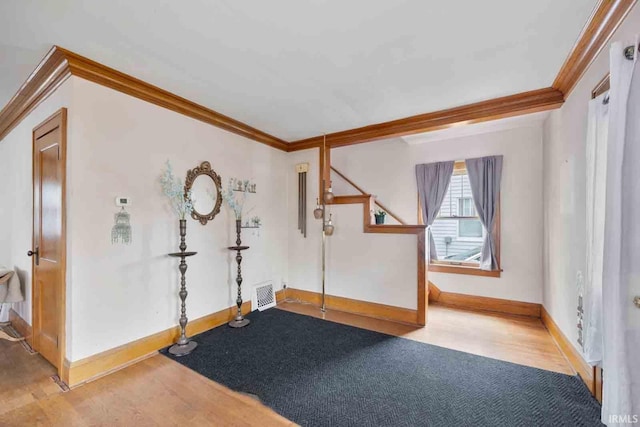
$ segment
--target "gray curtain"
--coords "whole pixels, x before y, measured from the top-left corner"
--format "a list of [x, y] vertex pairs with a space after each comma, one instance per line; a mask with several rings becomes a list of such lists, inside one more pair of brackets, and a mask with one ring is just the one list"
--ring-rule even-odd
[[[454, 161], [442, 162], [416, 165], [416, 172], [419, 201], [421, 205], [424, 224], [430, 227], [433, 223], [438, 213], [447, 191], [453, 171], [454, 165]], [[429, 260], [437, 260], [437, 252], [434, 240], [430, 231], [429, 234]]]
[[492, 232], [495, 222], [500, 194], [500, 188], [503, 160], [503, 156], [490, 156], [474, 159], [468, 159], [465, 161], [475, 206], [481, 222], [486, 230], [486, 235], [483, 243], [480, 264], [481, 270], [497, 270], [499, 267], [496, 254], [496, 243]]

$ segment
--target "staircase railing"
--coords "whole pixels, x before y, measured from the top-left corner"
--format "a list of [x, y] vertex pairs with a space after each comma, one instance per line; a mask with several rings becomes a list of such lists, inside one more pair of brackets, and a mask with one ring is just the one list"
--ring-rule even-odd
[[[331, 170], [334, 172], [363, 195], [371, 195], [368, 193], [338, 170], [335, 167], [331, 166]], [[407, 225], [407, 223], [398, 216], [391, 211], [384, 205], [376, 199], [374, 197], [374, 203], [382, 210], [386, 212], [399, 223], [403, 225]]]

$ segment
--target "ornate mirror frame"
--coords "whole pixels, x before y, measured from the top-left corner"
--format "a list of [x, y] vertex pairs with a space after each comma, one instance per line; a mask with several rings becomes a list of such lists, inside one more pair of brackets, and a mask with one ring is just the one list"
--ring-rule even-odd
[[192, 169], [187, 172], [184, 191], [186, 197], [188, 193], [192, 188], [194, 182], [197, 177], [203, 175], [208, 175], [212, 180], [216, 188], [217, 196], [214, 208], [210, 213], [204, 214], [199, 213], [192, 209], [191, 217], [194, 219], [199, 221], [202, 225], [206, 225], [208, 221], [211, 221], [220, 211], [222, 203], [222, 194], [221, 177], [211, 168], [211, 164], [205, 160], [199, 166]]

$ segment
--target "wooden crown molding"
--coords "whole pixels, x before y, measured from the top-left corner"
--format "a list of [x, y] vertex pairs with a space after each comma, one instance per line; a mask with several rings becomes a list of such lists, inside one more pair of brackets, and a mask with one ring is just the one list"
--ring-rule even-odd
[[[327, 146], [331, 148], [374, 141], [389, 138], [442, 129], [456, 125], [475, 123], [559, 108], [588, 67], [606, 44], [632, 8], [638, 0], [600, 0], [559, 72], [551, 87], [489, 100], [453, 108], [329, 134], [326, 135]], [[318, 147], [322, 142], [322, 135], [290, 143], [287, 151], [295, 151]]]
[[[516, 94], [443, 110], [333, 133], [326, 135], [327, 147], [332, 148], [447, 128], [455, 125], [475, 123], [559, 108], [585, 71], [608, 41], [638, 0], [600, 0], [559, 72], [551, 87]], [[248, 138], [281, 150], [290, 152], [319, 147], [324, 137], [317, 136], [290, 143], [145, 82], [59, 47], [54, 46], [7, 105], [0, 113], [0, 141], [43, 100], [71, 75], [75, 75]]]
[[54, 46], [7, 105], [0, 113], [0, 140], [4, 137], [41, 102], [72, 74], [90, 81], [187, 116], [286, 152], [288, 143], [284, 141], [241, 122], [126, 74], [57, 46]]
[[52, 93], [71, 75], [67, 61], [62, 51], [54, 47], [47, 54], [4, 108], [0, 112], [0, 141], [13, 129], [32, 111], [45, 99]]
[[[469, 124], [554, 109], [560, 107], [564, 101], [563, 93], [553, 88], [544, 88], [466, 105], [449, 109], [423, 114], [326, 135], [326, 145], [332, 148], [351, 145], [400, 136], [442, 129], [461, 124]], [[295, 151], [318, 147], [322, 144], [323, 136], [318, 136], [301, 140], [289, 144], [288, 151]]]
[[566, 98], [589, 66], [604, 47], [635, 4], [637, 0], [600, 0], [582, 31], [572, 50], [562, 66], [552, 86], [563, 93]]

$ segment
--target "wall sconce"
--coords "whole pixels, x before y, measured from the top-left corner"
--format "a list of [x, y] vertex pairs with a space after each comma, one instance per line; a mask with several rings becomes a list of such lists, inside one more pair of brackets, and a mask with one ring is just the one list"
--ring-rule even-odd
[[319, 202], [319, 198], [317, 198], [316, 201], [316, 207], [313, 213], [315, 219], [321, 219], [323, 216], [323, 209], [320, 205]]
[[329, 219], [326, 223], [324, 227], [324, 233], [328, 236], [334, 235], [333, 234], [335, 229], [332, 223], [332, 215], [331, 213]]
[[324, 200], [326, 203], [330, 203], [333, 201], [334, 197], [334, 195], [332, 191], [331, 180], [329, 186], [325, 191], [324, 194]]

